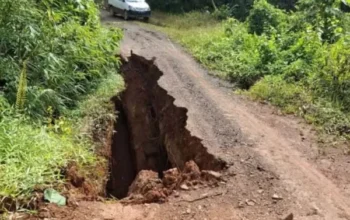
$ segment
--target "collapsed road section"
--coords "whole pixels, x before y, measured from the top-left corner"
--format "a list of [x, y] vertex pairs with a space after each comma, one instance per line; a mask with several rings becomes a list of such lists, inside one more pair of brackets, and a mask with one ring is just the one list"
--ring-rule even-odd
[[107, 192], [112, 196], [119, 198], [125, 198], [128, 194], [129, 188], [138, 173], [143, 170], [150, 170], [158, 173], [158, 178], [163, 178], [163, 172], [171, 168], [177, 168], [180, 172], [184, 169], [186, 162], [191, 161], [198, 165], [200, 170], [212, 170], [217, 171], [222, 169], [226, 166], [225, 162], [208, 153], [207, 149], [203, 145], [200, 139], [191, 135], [190, 131], [186, 129], [187, 113], [187, 109], [180, 107], [174, 105], [175, 99], [168, 94], [167, 91], [160, 87], [157, 82], [163, 74], [155, 64], [153, 60], [148, 60], [133, 53], [131, 56], [123, 60], [123, 64], [121, 70], [126, 83], [126, 89], [120, 97], [115, 99], [115, 104], [118, 115], [115, 126], [115, 133], [113, 138], [112, 153], [110, 160], [110, 177], [107, 186]]

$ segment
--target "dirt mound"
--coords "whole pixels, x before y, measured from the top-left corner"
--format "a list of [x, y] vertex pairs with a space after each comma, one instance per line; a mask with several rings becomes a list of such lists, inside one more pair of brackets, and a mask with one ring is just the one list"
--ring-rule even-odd
[[163, 183], [162, 185], [162, 180], [158, 178], [158, 174], [156, 172], [143, 170], [143, 171], [139, 172], [139, 173], [133, 183], [130, 187], [129, 193], [127, 198], [126, 201], [133, 203], [144, 203], [161, 202], [165, 202], [168, 195], [168, 189], [164, 187]]
[[184, 169], [181, 171], [177, 168], [170, 169], [163, 172], [164, 177], [160, 180], [158, 173], [148, 170], [144, 170], [139, 172], [136, 178], [130, 187], [128, 195], [122, 202], [129, 204], [152, 203], [163, 203], [167, 201], [167, 197], [171, 195], [175, 190], [193, 190], [211, 185], [216, 185], [218, 181], [222, 180], [222, 177], [220, 173], [213, 171], [209, 171], [205, 170], [201, 171], [198, 166], [194, 161], [190, 161], [185, 164]]

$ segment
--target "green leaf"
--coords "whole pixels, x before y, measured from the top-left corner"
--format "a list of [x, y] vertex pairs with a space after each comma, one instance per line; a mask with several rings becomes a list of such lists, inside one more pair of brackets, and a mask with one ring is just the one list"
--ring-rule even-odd
[[350, 5], [350, 0], [342, 0], [343, 3], [348, 6]]

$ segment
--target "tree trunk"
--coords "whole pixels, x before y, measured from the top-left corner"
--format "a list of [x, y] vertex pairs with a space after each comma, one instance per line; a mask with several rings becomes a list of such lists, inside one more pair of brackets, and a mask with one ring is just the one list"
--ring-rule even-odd
[[219, 10], [218, 9], [216, 5], [214, 0], [212, 0], [212, 5], [215, 11]]

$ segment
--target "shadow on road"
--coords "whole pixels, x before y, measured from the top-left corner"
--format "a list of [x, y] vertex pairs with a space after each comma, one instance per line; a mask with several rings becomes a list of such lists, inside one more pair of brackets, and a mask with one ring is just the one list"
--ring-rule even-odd
[[141, 19], [133, 18], [129, 18], [127, 21], [122, 18], [124, 17], [120, 16], [112, 15], [111, 12], [110, 12], [106, 9], [101, 9], [100, 14], [100, 18], [102, 22], [127, 22], [132, 21], [130, 22], [135, 21], [144, 21]]

